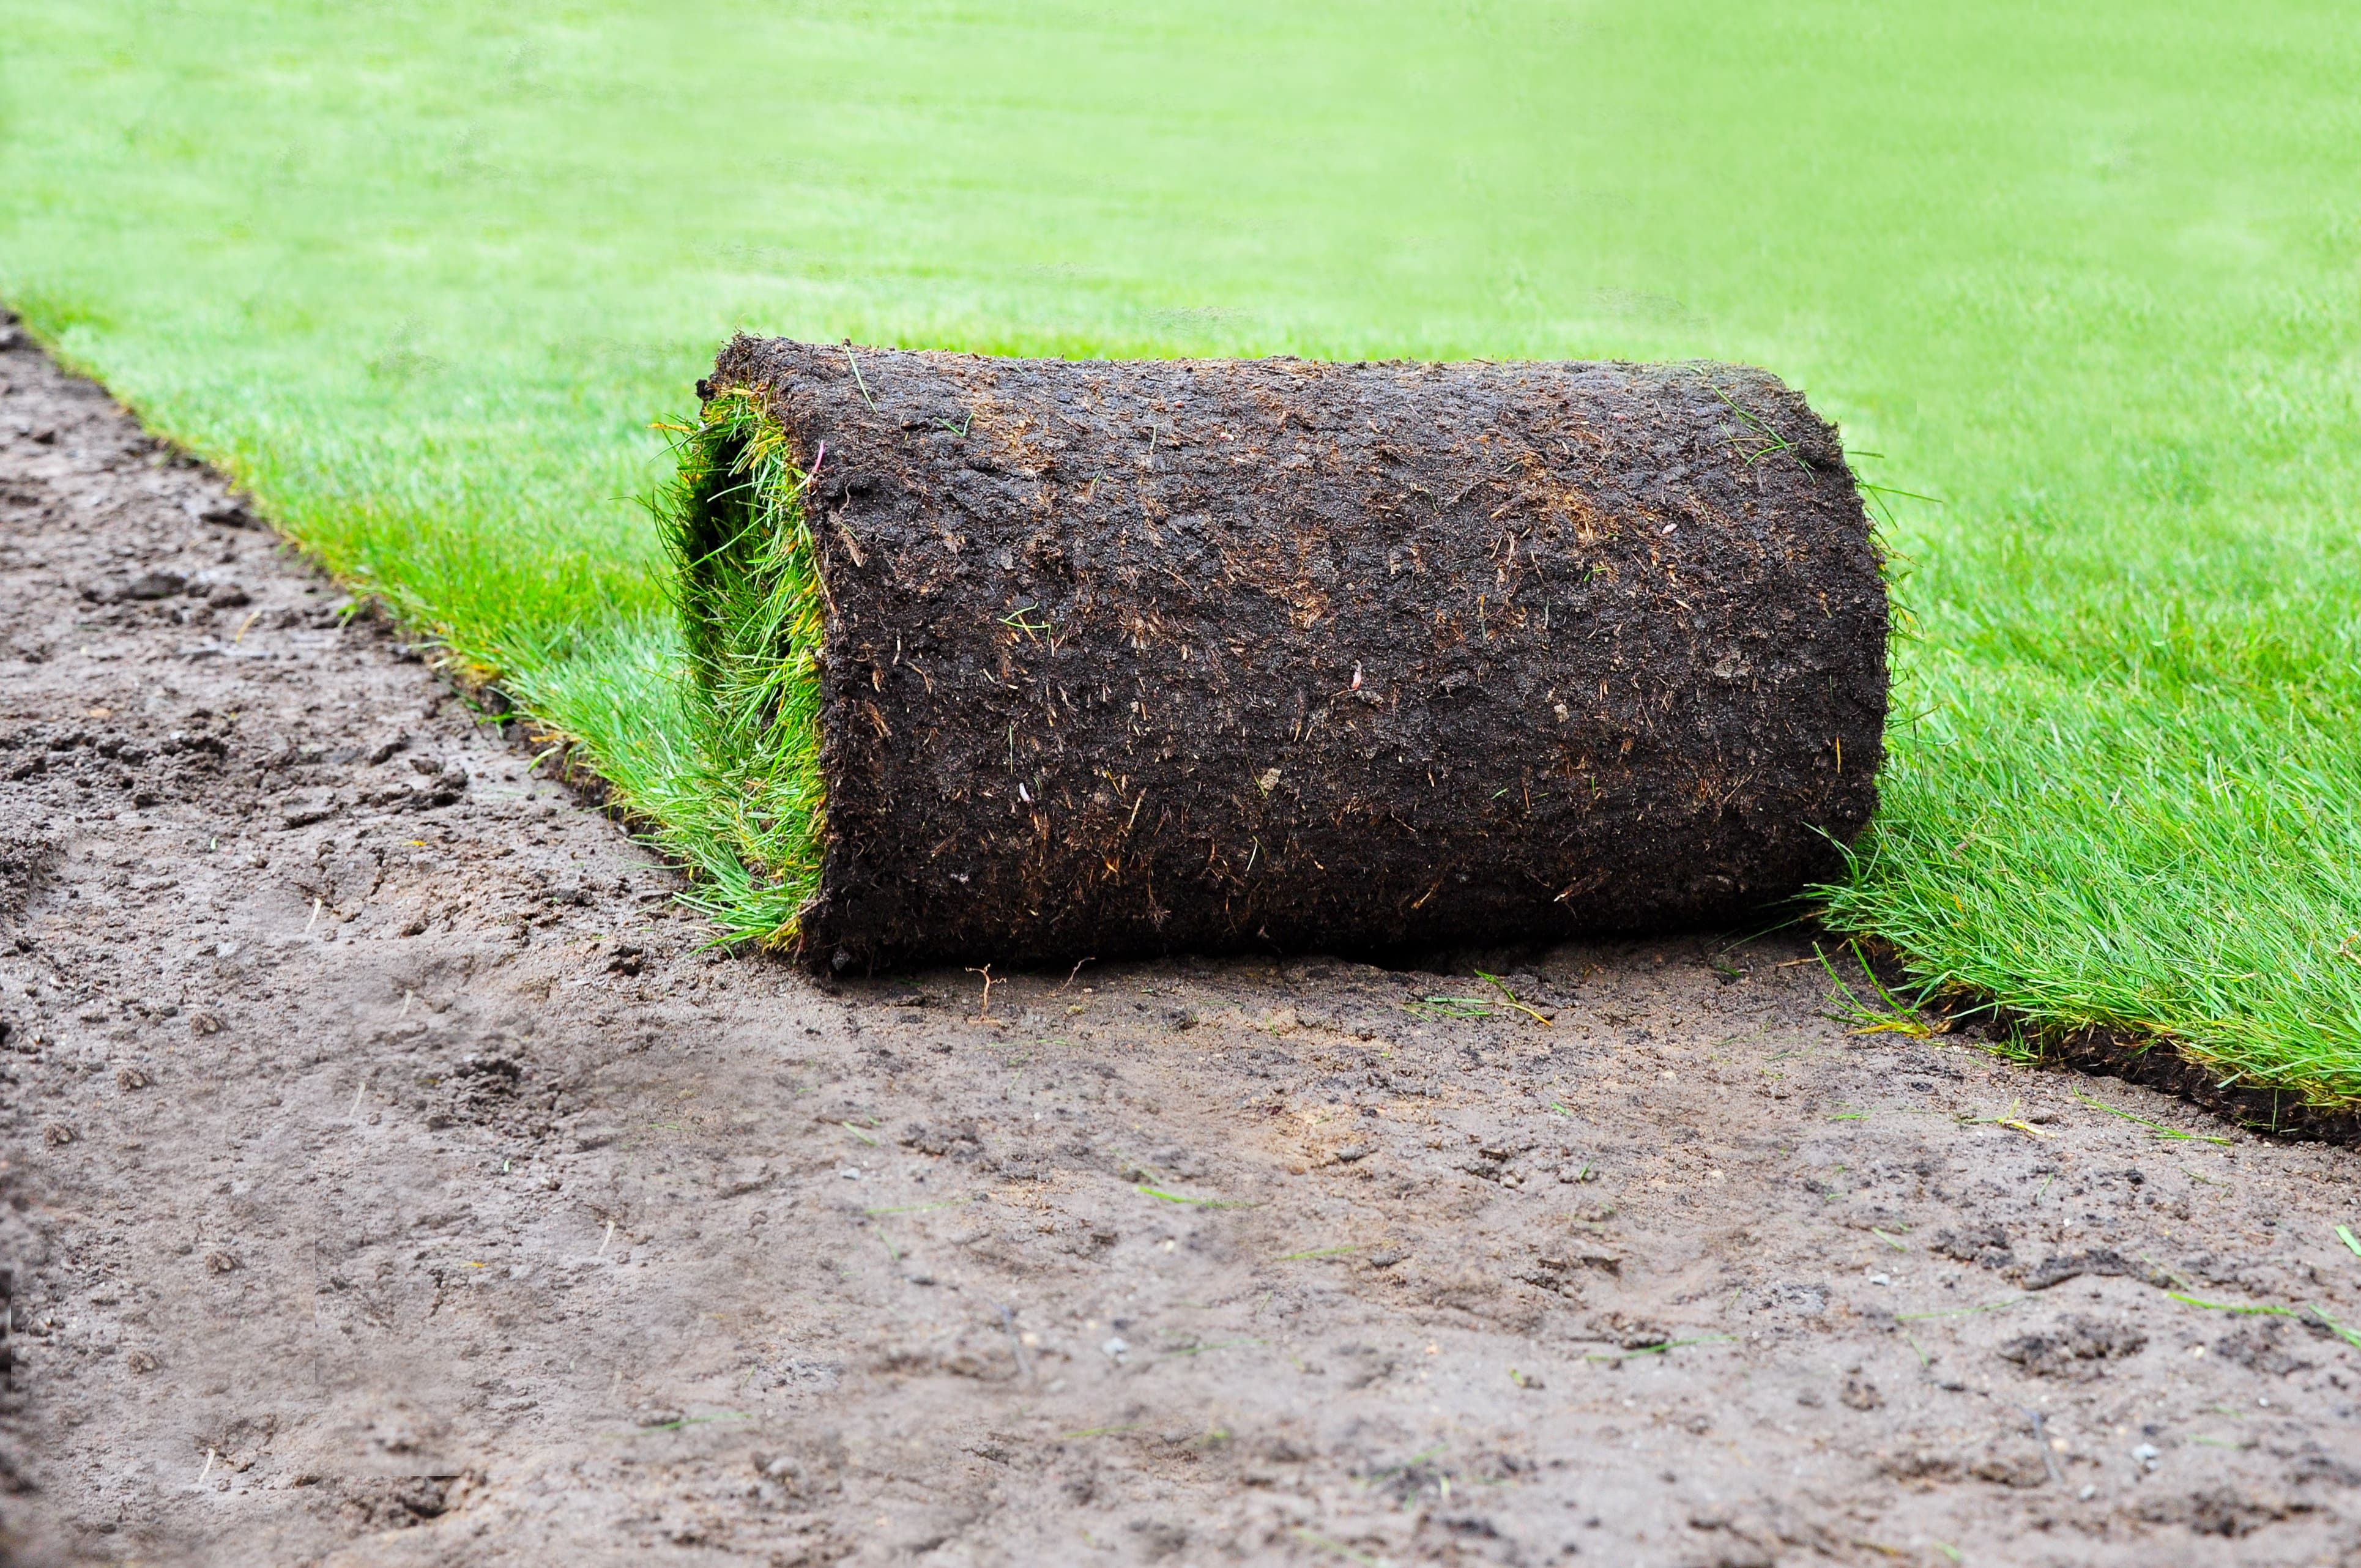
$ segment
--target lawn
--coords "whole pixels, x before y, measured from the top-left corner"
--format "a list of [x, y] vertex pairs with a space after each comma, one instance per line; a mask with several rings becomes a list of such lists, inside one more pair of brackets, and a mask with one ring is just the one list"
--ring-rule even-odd
[[1903, 646], [1885, 808], [1828, 917], [1893, 939], [1929, 980], [1971, 986], [2045, 1020], [2154, 1028], [2231, 1074], [2324, 1101], [2361, 1102], [2361, 34], [2340, 4], [1883, 6], [1812, 0], [1768, 11], [1679, 0], [1454, 5], [958, 4], [356, 5], [0, 2], [0, 298], [164, 433], [240, 475], [287, 532], [572, 736], [687, 860], [727, 930], [761, 931], [784, 914], [728, 769], [707, 759], [675, 686], [682, 662], [649, 497], [672, 467], [658, 421], [691, 411], [690, 384], [731, 329], [910, 345], [1071, 355], [1738, 358], [1778, 370], [1839, 419], [1882, 497], [1916, 637]]

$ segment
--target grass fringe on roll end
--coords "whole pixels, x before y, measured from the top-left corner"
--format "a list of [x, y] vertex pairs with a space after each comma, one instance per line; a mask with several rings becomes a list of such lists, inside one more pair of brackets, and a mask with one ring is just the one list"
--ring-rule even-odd
[[673, 426], [679, 471], [651, 504], [675, 568], [672, 580], [689, 663], [685, 692], [702, 795], [699, 831], [718, 840], [692, 857], [714, 880], [688, 900], [720, 927], [724, 939], [785, 946], [797, 938], [802, 911], [818, 890], [826, 809], [818, 725], [819, 656], [824, 636], [823, 598], [802, 497], [808, 478], [796, 465], [786, 433], [752, 389], [725, 389], [708, 400], [695, 426]]

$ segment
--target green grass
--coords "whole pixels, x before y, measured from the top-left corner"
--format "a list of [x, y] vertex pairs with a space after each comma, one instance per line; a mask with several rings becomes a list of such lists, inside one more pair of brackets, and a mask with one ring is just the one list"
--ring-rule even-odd
[[2262, 0], [2232, 12], [2156, 4], [1729, 6], [1689, 0], [1170, 6], [1063, 3], [402, 5], [0, 0], [0, 295], [164, 432], [237, 472], [287, 532], [571, 734], [708, 879], [708, 902], [746, 929], [777, 913], [785, 763], [731, 751], [686, 702], [663, 537], [641, 503], [672, 477], [665, 418], [731, 328], [1015, 353], [1742, 358], [1799, 382], [1844, 428], [1886, 496], [1919, 640], [1903, 649], [1886, 807], [1830, 917], [1900, 943], [1931, 980], [1978, 987], [2045, 1020], [2154, 1026], [2233, 1073], [2323, 1099], [2361, 1093], [2361, 36], [2338, 1]]
[[653, 509], [670, 554], [692, 698], [686, 705], [694, 739], [692, 773], [667, 785], [675, 794], [659, 820], [693, 825], [698, 856], [710, 876], [691, 896], [731, 939], [765, 940], [794, 931], [818, 883], [828, 802], [819, 764], [818, 660], [824, 645], [823, 598], [802, 497], [807, 479], [794, 465], [786, 433], [751, 390], [733, 388], [707, 401], [695, 422], [677, 429], [678, 470]]

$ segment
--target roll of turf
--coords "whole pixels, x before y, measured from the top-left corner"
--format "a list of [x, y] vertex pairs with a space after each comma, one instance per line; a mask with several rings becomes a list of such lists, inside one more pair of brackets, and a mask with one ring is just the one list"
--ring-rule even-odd
[[1034, 964], [1176, 950], [1373, 951], [1734, 923], [1831, 873], [1874, 807], [1887, 695], [1888, 604], [1868, 520], [1833, 429], [1768, 373], [1720, 365], [1039, 361], [740, 338], [704, 383], [670, 511], [685, 622], [708, 731], [755, 822], [790, 848], [766, 871], [786, 915], [773, 932], [821, 969], [954, 960]]

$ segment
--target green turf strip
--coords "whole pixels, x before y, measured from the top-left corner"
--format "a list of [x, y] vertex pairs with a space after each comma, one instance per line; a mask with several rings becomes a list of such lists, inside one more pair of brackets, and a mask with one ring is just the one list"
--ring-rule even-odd
[[571, 733], [686, 858], [736, 931], [774, 923], [797, 863], [787, 760], [739, 749], [686, 703], [663, 538], [642, 505], [673, 472], [662, 431], [729, 330], [1024, 353], [1738, 358], [1770, 366], [1839, 420], [1888, 495], [1921, 641], [1904, 648], [1888, 806], [1833, 915], [2047, 1019], [2153, 1025], [2234, 1070], [2322, 1097], [2361, 1098], [2361, 36], [2343, 4], [1872, 5], [1828, 0], [1748, 9], [1686, 0], [1397, 5], [851, 4], [395, 5], [0, 0], [0, 294], [163, 431], [237, 471], [287, 531]]

